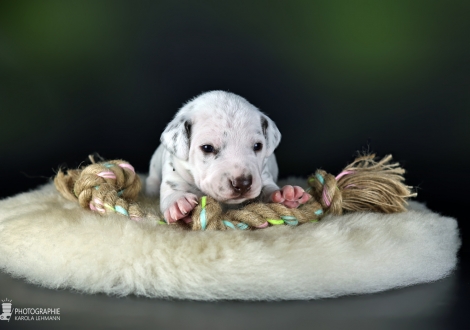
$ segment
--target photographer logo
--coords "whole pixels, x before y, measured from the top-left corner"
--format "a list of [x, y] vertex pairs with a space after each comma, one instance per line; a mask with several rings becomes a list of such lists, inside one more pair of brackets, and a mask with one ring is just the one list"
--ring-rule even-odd
[[7, 298], [2, 301], [2, 312], [0, 315], [0, 321], [6, 321], [10, 322], [10, 320], [21, 321], [60, 321], [60, 308], [12, 308], [12, 300]]
[[5, 320], [9, 322], [12, 314], [11, 312], [12, 306], [11, 299], [10, 301], [7, 297], [6, 299], [2, 300], [2, 314], [0, 314], [0, 320]]

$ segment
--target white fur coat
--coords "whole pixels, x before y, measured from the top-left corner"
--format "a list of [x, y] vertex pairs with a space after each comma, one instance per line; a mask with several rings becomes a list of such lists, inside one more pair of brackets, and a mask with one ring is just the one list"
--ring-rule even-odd
[[[449, 274], [456, 265], [456, 255], [460, 242], [456, 220], [429, 211], [418, 204], [411, 204], [416, 209], [404, 213], [388, 215], [368, 213], [361, 213], [327, 217], [318, 223], [305, 224], [297, 227], [275, 227], [254, 231], [217, 231], [194, 232], [179, 230], [171, 226], [147, 222], [137, 223], [119, 215], [104, 217], [79, 208], [78, 204], [64, 200], [50, 183], [37, 190], [0, 201], [0, 270], [47, 288], [69, 288], [88, 293], [101, 292], [114, 295], [136, 294], [151, 297], [164, 297], [205, 300], [232, 299], [255, 300], [308, 299], [374, 292], [437, 280]], [[148, 200], [141, 200], [144, 206], [158, 208]]]

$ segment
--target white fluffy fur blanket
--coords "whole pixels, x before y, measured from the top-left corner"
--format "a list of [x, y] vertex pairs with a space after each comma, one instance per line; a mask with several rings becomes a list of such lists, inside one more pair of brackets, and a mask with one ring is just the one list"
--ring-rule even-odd
[[[449, 274], [456, 265], [456, 256], [460, 243], [456, 220], [429, 211], [415, 202], [411, 205], [414, 209], [404, 213], [388, 215], [368, 213], [328, 216], [318, 223], [310, 223], [295, 227], [275, 227], [254, 231], [190, 232], [177, 229], [171, 226], [147, 222], [137, 223], [119, 215], [103, 217], [79, 208], [78, 204], [64, 200], [50, 183], [37, 190], [0, 201], [0, 270], [48, 288], [70, 288], [88, 293], [101, 292], [116, 295], [136, 294], [151, 297], [165, 297], [204, 300], [231, 299], [254, 300], [309, 299], [374, 292], [437, 280]], [[141, 200], [148, 207], [156, 207], [148, 200]]]

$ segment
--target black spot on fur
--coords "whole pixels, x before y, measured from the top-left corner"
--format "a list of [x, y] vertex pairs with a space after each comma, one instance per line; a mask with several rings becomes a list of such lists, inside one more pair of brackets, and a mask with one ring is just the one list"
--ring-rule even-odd
[[191, 170], [187, 170], [187, 172], [193, 179], [194, 177], [192, 173]]
[[186, 134], [188, 141], [189, 141], [191, 137], [191, 133], [192, 125], [190, 121], [185, 121], [184, 124]]
[[267, 129], [269, 124], [268, 123], [267, 119], [263, 117], [261, 117], [261, 125], [263, 133], [263, 134], [267, 140]]
[[172, 189], [176, 189], [178, 186], [178, 184], [172, 181], [166, 181], [165, 184], [169, 185]]

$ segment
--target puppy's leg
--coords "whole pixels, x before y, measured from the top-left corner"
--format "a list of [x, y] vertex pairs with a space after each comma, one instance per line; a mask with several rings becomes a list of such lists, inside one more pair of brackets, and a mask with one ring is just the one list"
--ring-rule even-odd
[[149, 175], [146, 180], [145, 190], [147, 195], [154, 196], [159, 196], [160, 192], [161, 181], [162, 175], [162, 161], [163, 163], [162, 157], [164, 149], [160, 145], [153, 155], [151, 159], [149, 171]]
[[198, 197], [202, 194], [195, 186], [183, 179], [174, 163], [176, 160], [169, 156], [167, 162], [164, 162], [162, 173], [162, 178], [163, 178], [160, 189], [160, 208], [167, 222], [172, 223], [179, 220], [190, 221], [189, 214], [197, 204]]
[[165, 220], [169, 223], [173, 223], [179, 220], [183, 220], [187, 223], [191, 221], [189, 214], [195, 207], [198, 203], [198, 198], [195, 194], [189, 193], [183, 193], [177, 191], [163, 199], [161, 203], [161, 209], [164, 214]]

